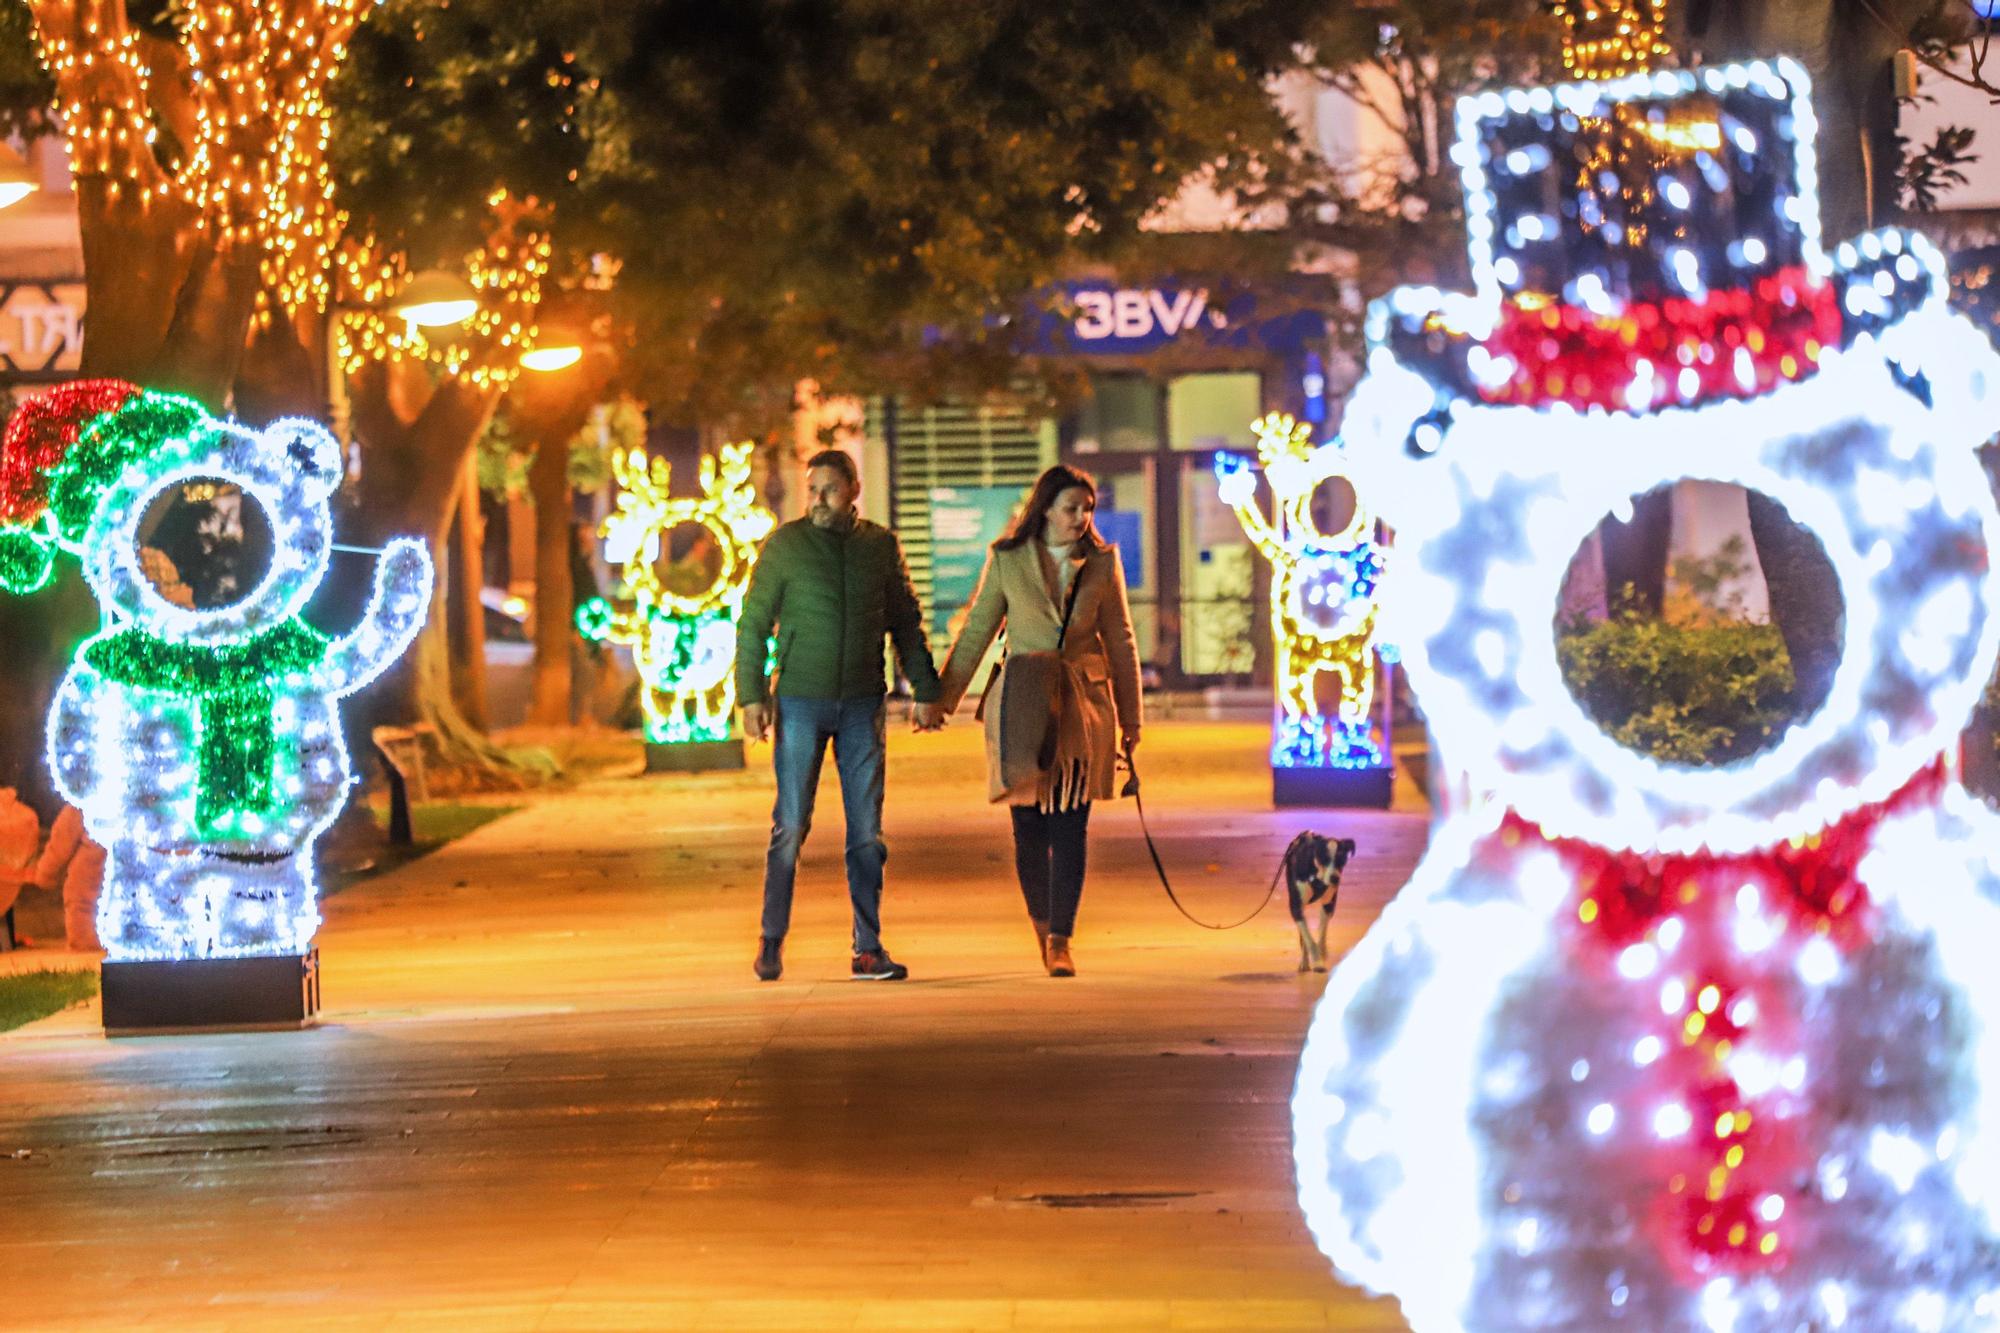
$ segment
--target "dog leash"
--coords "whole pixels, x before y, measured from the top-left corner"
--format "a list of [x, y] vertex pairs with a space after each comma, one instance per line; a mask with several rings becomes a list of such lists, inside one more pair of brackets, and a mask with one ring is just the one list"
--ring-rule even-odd
[[1261, 914], [1274, 898], [1277, 885], [1293, 850], [1307, 836], [1303, 831], [1296, 836], [1281, 855], [1266, 893], [1256, 909], [1240, 920], [1224, 925], [1207, 922], [1194, 915], [1181, 903], [1171, 883], [1147, 821], [1140, 791], [1141, 783], [1132, 756], [1128, 753], [1121, 757], [1129, 775], [1120, 794], [1134, 799], [1147, 849], [1159, 879], [1170, 901], [1183, 917], [1202, 928], [1214, 931], [1225, 931], [1243, 926]]

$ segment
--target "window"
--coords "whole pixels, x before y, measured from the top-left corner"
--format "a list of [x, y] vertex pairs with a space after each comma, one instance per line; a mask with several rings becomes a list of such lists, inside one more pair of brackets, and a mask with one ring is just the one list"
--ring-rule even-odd
[[1084, 403], [1077, 419], [1075, 452], [1082, 454], [1106, 452], [1126, 453], [1155, 451], [1159, 443], [1159, 389], [1151, 380], [1139, 375], [1093, 375], [1092, 379], [1093, 395]]
[[1189, 374], [1175, 378], [1168, 386], [1168, 436], [1171, 449], [1189, 451], [1256, 448], [1250, 425], [1262, 412], [1261, 376], [1254, 372]]

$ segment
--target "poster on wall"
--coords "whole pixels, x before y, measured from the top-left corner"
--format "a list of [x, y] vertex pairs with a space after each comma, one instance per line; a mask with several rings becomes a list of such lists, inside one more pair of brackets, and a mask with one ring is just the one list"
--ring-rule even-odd
[[953, 628], [974, 595], [989, 546], [1003, 534], [1024, 494], [1021, 486], [987, 486], [979, 487], [933, 487], [930, 493], [930, 517], [933, 559], [931, 632], [936, 640], [949, 644]]
[[1142, 515], [1137, 511], [1100, 508], [1095, 515], [1096, 528], [1103, 538], [1117, 548], [1129, 594], [1146, 592], [1144, 549], [1142, 545]]

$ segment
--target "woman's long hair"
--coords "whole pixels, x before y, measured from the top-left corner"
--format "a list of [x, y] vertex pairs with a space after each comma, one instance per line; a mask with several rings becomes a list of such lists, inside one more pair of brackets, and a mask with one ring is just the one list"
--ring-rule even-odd
[[[1011, 550], [1041, 539], [1046, 528], [1048, 512], [1062, 493], [1070, 488], [1082, 488], [1088, 493], [1094, 507], [1097, 500], [1097, 490], [1091, 478], [1074, 468], [1059, 464], [1048, 469], [1039, 477], [1024, 508], [1008, 533], [993, 544], [995, 550]], [[1096, 528], [1094, 518], [1085, 527], [1078, 539], [1079, 547], [1088, 553], [1108, 549]]]

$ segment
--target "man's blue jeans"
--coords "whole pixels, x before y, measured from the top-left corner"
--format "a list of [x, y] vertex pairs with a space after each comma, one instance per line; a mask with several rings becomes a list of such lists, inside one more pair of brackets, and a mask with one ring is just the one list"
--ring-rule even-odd
[[788, 932], [798, 856], [810, 827], [826, 746], [831, 741], [842, 794], [846, 826], [846, 870], [853, 913], [853, 947], [856, 952], [879, 950], [879, 908], [887, 850], [882, 838], [885, 754], [885, 701], [881, 696], [847, 700], [781, 699], [775, 700], [774, 753], [777, 792], [767, 864], [761, 934], [781, 941]]

